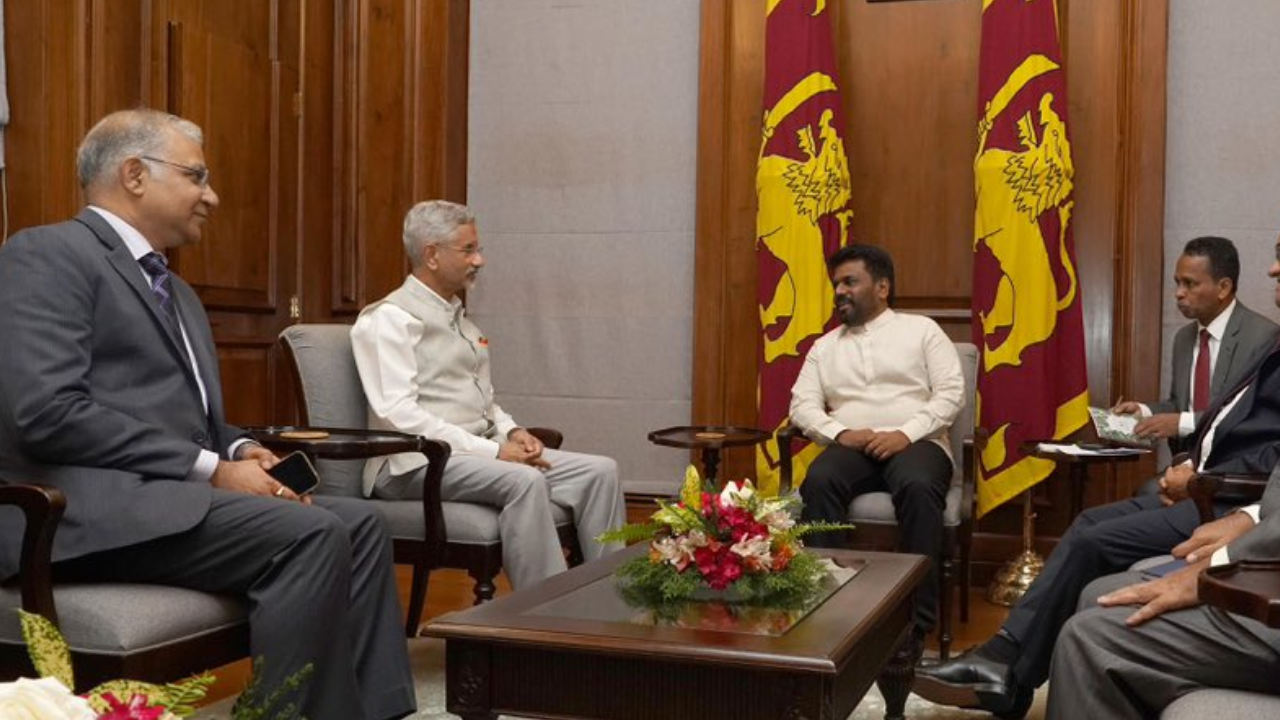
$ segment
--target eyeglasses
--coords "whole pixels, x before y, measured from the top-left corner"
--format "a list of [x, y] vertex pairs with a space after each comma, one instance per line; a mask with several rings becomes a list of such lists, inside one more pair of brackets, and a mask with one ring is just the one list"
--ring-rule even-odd
[[456, 247], [444, 244], [436, 246], [439, 247], [449, 249], [461, 253], [465, 258], [469, 258], [483, 254], [484, 248], [479, 245], [469, 245], [462, 247]]
[[189, 166], [169, 161], [155, 157], [143, 155], [141, 159], [145, 161], [155, 162], [178, 169], [186, 175], [197, 185], [202, 188], [207, 188], [210, 180], [210, 170], [206, 167], [202, 166], [198, 167]]

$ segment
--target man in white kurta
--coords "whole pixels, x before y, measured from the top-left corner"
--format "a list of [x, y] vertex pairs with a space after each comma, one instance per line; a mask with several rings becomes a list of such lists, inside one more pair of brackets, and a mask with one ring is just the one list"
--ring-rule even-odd
[[[369, 427], [416, 434], [447, 442], [453, 450], [443, 476], [442, 495], [445, 500], [486, 504], [501, 508], [499, 519], [504, 567], [513, 587], [522, 588], [566, 569], [552, 514], [552, 503], [572, 510], [584, 559], [589, 561], [619, 547], [598, 544], [596, 535], [625, 523], [625, 512], [616, 463], [611, 458], [549, 449], [512, 419], [494, 400], [487, 338], [466, 315], [459, 293], [473, 286], [478, 272], [485, 265], [472, 213], [464, 206], [442, 200], [417, 204], [405, 217], [404, 241], [413, 269], [401, 287], [363, 310], [352, 329], [352, 347], [369, 406]], [[386, 498], [421, 498], [426, 459], [417, 452], [370, 459], [364, 473], [365, 494]]]
[[[827, 446], [811, 465], [799, 491], [804, 501], [803, 520], [841, 522], [847, 519], [849, 505], [857, 495], [875, 491], [891, 492], [901, 533], [899, 549], [931, 558], [930, 574], [916, 592], [916, 631], [913, 652], [920, 648], [920, 639], [937, 624], [938, 568], [941, 557], [945, 500], [953, 469], [947, 432], [963, 405], [964, 380], [961, 365], [953, 343], [933, 320], [920, 315], [898, 314], [889, 308], [893, 284], [893, 262], [886, 251], [872, 245], [849, 245], [828, 259], [841, 326], [818, 339], [809, 351], [792, 391], [791, 419], [810, 439]], [[837, 533], [809, 536], [808, 545], [837, 547], [841, 540]]]

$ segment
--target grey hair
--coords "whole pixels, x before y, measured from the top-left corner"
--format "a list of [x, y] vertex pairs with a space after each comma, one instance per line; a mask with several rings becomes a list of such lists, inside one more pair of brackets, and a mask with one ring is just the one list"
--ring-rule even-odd
[[406, 214], [403, 227], [403, 241], [405, 249], [413, 267], [418, 267], [421, 261], [423, 251], [427, 245], [440, 245], [450, 241], [460, 226], [475, 224], [474, 213], [465, 205], [443, 200], [431, 200], [418, 203]]
[[114, 112], [101, 119], [86, 135], [77, 152], [77, 173], [81, 187], [87, 189], [92, 185], [105, 179], [115, 172], [127, 158], [159, 154], [166, 144], [166, 130], [172, 128], [203, 146], [203, 134], [201, 128], [193, 122], [171, 114], [151, 109], [139, 108]]

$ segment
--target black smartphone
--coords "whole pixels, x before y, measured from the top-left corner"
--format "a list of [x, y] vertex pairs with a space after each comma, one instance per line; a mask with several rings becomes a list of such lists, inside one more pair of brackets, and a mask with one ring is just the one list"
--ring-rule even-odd
[[300, 497], [312, 492], [319, 486], [319, 477], [317, 472], [309, 459], [302, 451], [295, 451], [285, 457], [277, 464], [268, 471], [269, 474]]
[[1173, 559], [1173, 560], [1151, 567], [1145, 568], [1139, 573], [1152, 579], [1164, 577], [1169, 574], [1188, 566], [1186, 559]]

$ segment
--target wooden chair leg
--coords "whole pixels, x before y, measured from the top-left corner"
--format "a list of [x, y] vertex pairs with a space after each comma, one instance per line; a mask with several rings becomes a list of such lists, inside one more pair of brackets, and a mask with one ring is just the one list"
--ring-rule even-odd
[[949, 556], [944, 556], [942, 563], [942, 571], [940, 581], [939, 605], [938, 610], [939, 632], [939, 649], [941, 662], [946, 662], [949, 658], [949, 652], [953, 637], [951, 619], [953, 586], [956, 579], [954, 564]]
[[479, 605], [485, 602], [491, 601], [494, 597], [496, 591], [496, 587], [493, 581], [493, 576], [481, 577], [472, 571], [471, 575], [475, 581], [473, 592], [475, 599], [474, 605]]
[[419, 561], [414, 565], [405, 630], [407, 637], [412, 638], [417, 637], [424, 607], [430, 569], [423, 562]]
[[960, 567], [959, 571], [960, 593], [960, 619], [964, 624], [969, 622], [971, 574], [971, 567], [968, 547], [961, 543], [960, 552]]

